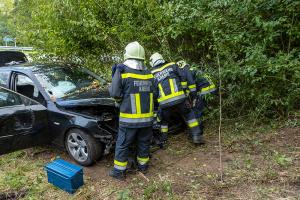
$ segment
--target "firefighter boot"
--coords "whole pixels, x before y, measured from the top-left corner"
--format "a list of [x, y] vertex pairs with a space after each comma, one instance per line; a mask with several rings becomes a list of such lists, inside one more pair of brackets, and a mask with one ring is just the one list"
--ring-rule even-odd
[[201, 132], [197, 134], [192, 134], [192, 140], [194, 144], [204, 145], [205, 143], [204, 139], [203, 138], [203, 133], [202, 128], [201, 130], [200, 128]]
[[125, 178], [125, 170], [119, 170], [115, 168], [114, 168], [110, 170], [109, 175], [110, 176], [116, 179], [120, 180], [124, 180]]
[[138, 164], [138, 169], [141, 173], [146, 174], [148, 171], [149, 165], [147, 164], [143, 164], [145, 165]]
[[193, 135], [192, 138], [193, 143], [195, 144], [204, 145], [205, 143], [205, 142], [202, 135]]

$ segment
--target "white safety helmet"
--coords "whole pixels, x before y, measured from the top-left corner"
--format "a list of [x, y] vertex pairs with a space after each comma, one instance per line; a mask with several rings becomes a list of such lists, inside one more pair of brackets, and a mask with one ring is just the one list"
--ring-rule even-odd
[[151, 67], [154, 67], [159, 64], [165, 62], [165, 61], [162, 55], [158, 53], [153, 53], [155, 54], [151, 55], [150, 59], [150, 63]]
[[188, 65], [185, 60], [181, 60], [176, 63], [179, 67], [179, 68], [183, 68], [187, 65]]
[[125, 48], [124, 59], [124, 60], [131, 59], [145, 60], [145, 51], [143, 47], [137, 42], [137, 41], [129, 43]]

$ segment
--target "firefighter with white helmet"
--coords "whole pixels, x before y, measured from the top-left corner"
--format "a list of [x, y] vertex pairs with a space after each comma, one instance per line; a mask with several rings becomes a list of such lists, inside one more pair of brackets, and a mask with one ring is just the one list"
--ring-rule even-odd
[[[169, 63], [165, 61], [162, 55], [158, 53], [154, 53], [150, 58], [150, 64], [152, 68], [151, 72], [154, 77], [154, 85], [156, 89], [160, 92], [157, 99], [161, 112], [161, 130], [162, 134], [166, 135], [168, 131], [168, 123], [170, 120], [169, 116], [171, 112], [176, 111], [181, 114], [184, 118], [186, 123], [189, 128], [191, 136], [193, 143], [197, 144], [201, 144], [202, 140], [198, 121], [197, 121], [194, 113], [189, 106], [186, 95], [183, 88], [182, 83], [187, 82], [185, 74], [181, 71], [176, 63], [172, 62]], [[197, 92], [196, 91], [196, 87], [193, 83], [190, 88], [193, 93]]]
[[216, 89], [217, 90], [215, 85], [209, 76], [209, 75], [203, 72], [195, 67], [191, 67], [185, 60], [181, 60], [177, 62], [177, 63], [180, 69], [190, 77], [193, 79], [196, 85], [197, 95], [192, 105], [193, 105], [193, 109], [195, 113], [197, 119], [200, 125], [201, 133], [202, 136], [203, 134], [203, 129], [204, 127], [202, 119], [203, 113], [206, 103], [205, 98], [208, 94], [212, 94], [216, 93]]
[[149, 165], [150, 143], [152, 135], [153, 113], [153, 109], [154, 99], [156, 95], [153, 85], [153, 75], [144, 67], [145, 53], [144, 48], [137, 42], [133, 42], [126, 45], [124, 56], [124, 62], [117, 65], [115, 72], [113, 76], [111, 85], [109, 89], [110, 95], [120, 104], [119, 126], [115, 152], [114, 164], [114, 168], [110, 171], [109, 175], [115, 178], [120, 179], [125, 178], [125, 174], [128, 161], [129, 148], [135, 141], [137, 146], [137, 157], [138, 169], [143, 172], [147, 171]]

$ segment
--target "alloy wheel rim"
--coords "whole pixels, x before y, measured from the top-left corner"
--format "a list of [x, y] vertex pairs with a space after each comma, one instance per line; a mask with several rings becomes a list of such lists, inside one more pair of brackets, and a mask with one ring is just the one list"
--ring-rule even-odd
[[70, 133], [67, 139], [67, 144], [69, 151], [74, 158], [76, 160], [82, 162], [86, 161], [88, 158], [88, 151], [86, 142], [84, 140], [80, 134], [76, 133]]

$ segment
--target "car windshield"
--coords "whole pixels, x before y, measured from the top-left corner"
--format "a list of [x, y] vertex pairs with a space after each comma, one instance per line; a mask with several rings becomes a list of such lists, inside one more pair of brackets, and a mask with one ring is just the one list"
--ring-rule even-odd
[[99, 92], [100, 84], [103, 80], [98, 77], [90, 72], [86, 70], [80, 68], [58, 67], [47, 67], [34, 72], [37, 78], [48, 94], [52, 97], [58, 100], [61, 99], [77, 99], [78, 96], [84, 93], [88, 93], [91, 95], [84, 95], [88, 98], [91, 98], [95, 92]]

